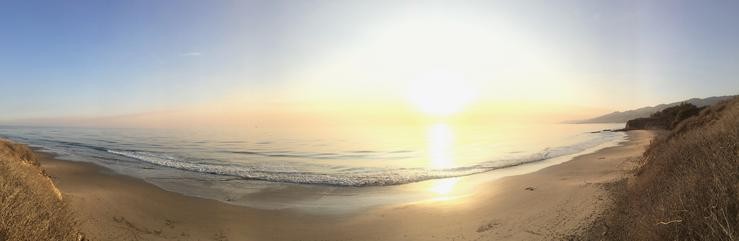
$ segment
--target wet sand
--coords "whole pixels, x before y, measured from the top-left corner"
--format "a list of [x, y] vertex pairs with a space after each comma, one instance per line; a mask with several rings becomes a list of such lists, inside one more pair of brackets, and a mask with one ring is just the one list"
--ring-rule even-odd
[[[610, 199], [603, 189], [604, 184], [623, 178], [641, 155], [653, 136], [651, 131], [629, 131], [627, 142], [577, 157], [569, 161], [527, 174], [502, 178], [479, 185], [474, 194], [458, 198], [385, 206], [354, 212], [331, 213], [309, 212], [294, 209], [266, 210], [231, 205], [217, 201], [185, 196], [164, 190], [138, 179], [116, 174], [109, 170], [92, 164], [58, 160], [47, 154], [40, 153], [42, 166], [62, 192], [65, 199], [80, 217], [83, 231], [91, 240], [554, 240], [580, 231], [593, 221]], [[281, 191], [289, 192], [289, 188]]]

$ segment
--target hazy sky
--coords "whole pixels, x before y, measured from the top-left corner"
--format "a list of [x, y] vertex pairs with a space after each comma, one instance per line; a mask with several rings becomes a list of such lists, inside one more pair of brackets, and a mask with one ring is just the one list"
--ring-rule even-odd
[[0, 2], [0, 119], [99, 117], [177, 111], [217, 109], [224, 115], [258, 109], [280, 112], [297, 112], [323, 108], [330, 112], [351, 107], [356, 110], [377, 110], [387, 107], [423, 110], [427, 108], [443, 113], [462, 105], [537, 103], [615, 110], [680, 100], [691, 97], [737, 94], [739, 85], [739, 1], [460, 1], [450, 2], [412, 1], [123, 1], [22, 1]]

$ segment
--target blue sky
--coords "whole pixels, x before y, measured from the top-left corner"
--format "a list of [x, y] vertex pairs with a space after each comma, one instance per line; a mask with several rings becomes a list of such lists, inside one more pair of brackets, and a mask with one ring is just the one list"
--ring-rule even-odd
[[[558, 66], [557, 80], [548, 80], [545, 74], [533, 77], [529, 86], [552, 84], [563, 88], [560, 95], [526, 90], [525, 86], [485, 83], [490, 82], [515, 82], [526, 73], [521, 66], [505, 66], [500, 68], [523, 69], [510, 75], [477, 75], [473, 78], [487, 87], [481, 89], [490, 101], [554, 101], [610, 109], [630, 108], [696, 97], [739, 93], [739, 4], [735, 1], [514, 1], [450, 2], [386, 1], [2, 1], [0, 8], [0, 119], [109, 116], [188, 108], [235, 98], [257, 98], [270, 100], [256, 104], [267, 105], [277, 100], [297, 105], [318, 97], [339, 103], [355, 96], [366, 96], [366, 101], [380, 101], [376, 96], [394, 93], [394, 86], [389, 76], [365, 77], [374, 70], [394, 73], [377, 64], [395, 59], [393, 52], [377, 56], [364, 50], [386, 46], [400, 46], [397, 52], [404, 50], [401, 39], [380, 35], [397, 25], [410, 26], [400, 30], [399, 38], [411, 36], [402, 34], [424, 23], [451, 24], [419, 33], [425, 39], [452, 34], [461, 25], [491, 30], [487, 36], [502, 39], [495, 48], [479, 52], [488, 56], [474, 56], [474, 49], [468, 50], [471, 54], [454, 55], [455, 47], [465, 47], [465, 38], [454, 39], [441, 43], [451, 55], [432, 55], [438, 65], [449, 64], [452, 57], [473, 57], [492, 62], [520, 57], [489, 56], [513, 48], [542, 50], [550, 55], [541, 57], [534, 53], [526, 53], [526, 57], [539, 64]], [[496, 89], [509, 88], [510, 96], [496, 97]], [[512, 43], [521, 39], [535, 47]], [[424, 71], [425, 65], [413, 66], [414, 71]], [[470, 36], [487, 30], [474, 29]], [[440, 51], [432, 46], [427, 51]], [[351, 69], [346, 73], [335, 69]]]

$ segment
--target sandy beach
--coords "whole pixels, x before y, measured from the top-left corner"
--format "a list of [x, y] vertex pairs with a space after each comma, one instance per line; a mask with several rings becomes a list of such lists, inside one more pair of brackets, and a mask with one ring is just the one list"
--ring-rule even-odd
[[474, 194], [462, 198], [386, 206], [349, 213], [309, 213], [293, 209], [265, 210], [231, 205], [216, 201], [186, 196], [164, 190], [138, 179], [116, 174], [109, 170], [92, 164], [58, 160], [47, 154], [39, 153], [42, 166], [62, 192], [65, 199], [80, 217], [82, 230], [90, 240], [555, 240], [579, 232], [592, 222], [608, 203], [609, 199], [603, 185], [628, 175], [634, 160], [639, 158], [655, 134], [647, 131], [630, 131], [626, 142], [575, 158], [570, 161], [527, 174], [502, 178], [479, 186]]

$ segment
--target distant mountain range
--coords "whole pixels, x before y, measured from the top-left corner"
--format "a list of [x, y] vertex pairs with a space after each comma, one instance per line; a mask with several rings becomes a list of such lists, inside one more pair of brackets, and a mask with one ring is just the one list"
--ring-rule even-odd
[[719, 96], [715, 97], [710, 97], [701, 99], [699, 98], [693, 98], [688, 100], [666, 104], [661, 104], [656, 106], [646, 107], [621, 112], [619, 111], [589, 119], [584, 120], [574, 121], [571, 123], [624, 123], [632, 119], [649, 117], [652, 114], [667, 108], [679, 105], [681, 103], [689, 103], [699, 107], [701, 107], [715, 104], [715, 103], [735, 97], [736, 96]]

